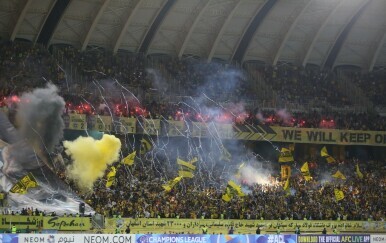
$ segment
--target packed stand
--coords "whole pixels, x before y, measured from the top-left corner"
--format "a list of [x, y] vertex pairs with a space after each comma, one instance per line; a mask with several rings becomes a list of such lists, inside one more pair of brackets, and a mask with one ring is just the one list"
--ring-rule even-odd
[[[351, 161], [344, 162], [332, 169], [319, 168], [315, 167], [310, 169], [313, 177], [312, 181], [306, 182], [301, 174], [294, 173], [290, 181], [290, 195], [283, 188], [283, 184], [279, 183], [279, 173], [273, 173], [268, 181], [264, 184], [246, 184], [241, 181], [242, 189], [248, 193], [243, 197], [236, 196], [229, 202], [222, 201], [222, 196], [225, 192], [226, 177], [214, 171], [197, 173], [193, 179], [185, 179], [175, 186], [170, 192], [166, 192], [161, 186], [173, 176], [169, 175], [166, 180], [167, 171], [164, 175], [156, 167], [155, 163], [150, 161], [139, 162], [133, 167], [122, 166], [118, 169], [115, 186], [106, 189], [104, 182], [95, 185], [92, 195], [85, 198], [96, 211], [108, 217], [118, 216], [136, 218], [194, 218], [217, 219], [258, 219], [277, 220], [281, 219], [308, 220], [374, 220], [381, 221], [385, 220], [386, 204], [385, 198], [378, 195], [383, 195], [386, 183], [384, 162], [367, 161], [360, 164], [364, 179], [359, 179], [355, 174], [355, 163]], [[338, 168], [346, 175], [347, 180], [328, 178], [327, 174]], [[342, 190], [345, 196], [344, 200], [337, 201], [334, 195], [334, 188]]]
[[271, 85], [272, 89], [277, 92], [279, 96], [283, 101], [284, 104], [290, 102], [300, 104], [311, 104], [315, 107], [327, 107], [332, 105], [339, 107], [348, 106], [352, 104], [347, 97], [334, 88], [335, 86], [336, 79], [333, 72], [321, 71], [316, 67], [314, 68], [310, 67], [304, 68], [291, 65], [272, 66], [260, 65], [250, 65], [249, 70], [253, 70], [261, 78], [267, 83]]
[[363, 74], [358, 71], [352, 70], [346, 70], [344, 73], [345, 78], [349, 79], [353, 84], [358, 85], [366, 95], [373, 103], [377, 107], [386, 107], [386, 101], [385, 97], [386, 91], [386, 85], [385, 81], [386, 77], [386, 71], [381, 71]]
[[[257, 108], [257, 103], [248, 103], [248, 99], [253, 99], [254, 91], [247, 85], [248, 81], [243, 72], [225, 64], [214, 63], [204, 64], [194, 58], [180, 61], [172, 58], [148, 58], [121, 52], [114, 56], [103, 50], [96, 48], [82, 52], [69, 46], [57, 46], [51, 49], [56, 60], [42, 46], [21, 42], [8, 42], [1, 45], [0, 67], [2, 83], [1, 95], [1, 106], [9, 105], [18, 101], [18, 93], [40, 86], [49, 80], [64, 88], [67, 84], [64, 70], [58, 63], [62, 59], [69, 60], [86, 78], [86, 83], [93, 83], [94, 89], [87, 92], [75, 93], [61, 87], [61, 94], [66, 100], [66, 112], [132, 117], [143, 116], [150, 118], [164, 118], [173, 120], [210, 121], [226, 123], [235, 122], [239, 124], [263, 124], [277, 126], [366, 130], [385, 130], [385, 118], [373, 113], [343, 112], [335, 112], [328, 109], [318, 109], [303, 111], [291, 111]], [[330, 90], [333, 85], [328, 73], [322, 72], [312, 68], [302, 69], [291, 66], [269, 67], [255, 65], [256, 69], [264, 79], [283, 94], [286, 100], [294, 98], [289, 94], [295, 94], [297, 102], [306, 102], [305, 97], [314, 97], [314, 103], [326, 102], [322, 97], [337, 105], [347, 105], [346, 98]], [[164, 95], [182, 89], [188, 95], [177, 100], [162, 101], [155, 98], [154, 92]], [[227, 102], [220, 102], [213, 98], [221, 93], [228, 98]], [[385, 100], [378, 91], [377, 103]], [[372, 74], [368, 78], [379, 80], [379, 76]], [[331, 95], [336, 95], [336, 103]], [[28, 80], [28, 83], [21, 81]]]
[[26, 91], [36, 87], [40, 87], [49, 81], [50, 81], [61, 87], [65, 81], [64, 72], [47, 50], [42, 46], [37, 44], [33, 45], [27, 42], [5, 42], [0, 45], [0, 83], [1, 90], [0, 97], [6, 97]]

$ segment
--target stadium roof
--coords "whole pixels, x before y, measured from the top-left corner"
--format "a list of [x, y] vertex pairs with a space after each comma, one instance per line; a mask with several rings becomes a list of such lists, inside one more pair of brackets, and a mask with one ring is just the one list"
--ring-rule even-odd
[[48, 45], [60, 43], [70, 44], [83, 50], [90, 46], [100, 46], [114, 51], [125, 50], [150, 54], [165, 54], [181, 57], [185, 55], [191, 55], [210, 60], [241, 61], [257, 60], [274, 65], [279, 62], [288, 62], [300, 65], [313, 64], [323, 67], [334, 67], [340, 65], [354, 65], [370, 71], [377, 66], [386, 66], [386, 0], [380, 0], [55, 0], [0, 0], [0, 36], [4, 39], [22, 38]]

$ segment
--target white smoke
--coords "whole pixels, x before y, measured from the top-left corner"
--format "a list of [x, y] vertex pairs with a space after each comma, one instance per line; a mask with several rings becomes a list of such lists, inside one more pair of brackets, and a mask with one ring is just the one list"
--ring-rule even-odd
[[263, 185], [268, 185], [273, 183], [270, 179], [271, 171], [267, 169], [261, 168], [256, 168], [250, 165], [245, 165], [239, 170], [240, 176], [240, 181], [248, 185], [258, 184]]

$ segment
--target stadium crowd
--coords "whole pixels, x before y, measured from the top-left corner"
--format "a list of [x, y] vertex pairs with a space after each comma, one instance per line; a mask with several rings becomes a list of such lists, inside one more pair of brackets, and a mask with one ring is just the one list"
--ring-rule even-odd
[[[113, 56], [96, 48], [91, 51], [81, 52], [68, 46], [55, 48], [53, 55], [41, 46], [18, 42], [0, 44], [0, 89], [1, 105], [11, 107], [19, 101], [18, 96], [23, 92], [41, 86], [49, 80], [58, 85], [66, 103], [66, 113], [78, 113], [123, 116], [139, 116], [179, 120], [231, 122], [287, 126], [371, 130], [386, 130], [386, 118], [370, 111], [365, 113], [349, 112], [336, 112], [326, 109], [318, 109], [303, 111], [289, 111], [258, 106], [259, 102], [250, 77], [245, 71], [225, 64], [203, 64], [193, 59], [183, 61], [167, 58], [147, 58], [123, 53]], [[222, 200], [227, 180], [221, 172], [223, 167], [202, 170], [192, 179], [184, 179], [168, 193], [161, 186], [175, 176], [177, 170], [161, 168], [152, 157], [140, 155], [132, 167], [116, 164], [117, 170], [115, 185], [107, 189], [103, 179], [96, 183], [93, 193], [84, 198], [96, 211], [107, 216], [119, 215], [127, 217], [267, 219], [313, 219], [384, 220], [386, 211], [385, 190], [386, 183], [384, 161], [361, 161], [360, 166], [365, 178], [361, 179], [355, 175], [355, 164], [351, 159], [330, 167], [324, 163], [317, 163], [311, 171], [314, 179], [307, 183], [300, 173], [294, 173], [290, 181], [290, 196], [278, 180], [278, 170], [272, 171], [271, 179], [262, 184], [249, 185], [241, 181], [244, 190], [248, 192], [244, 197], [235, 196], [229, 203]], [[351, 104], [349, 98], [334, 89], [334, 78], [331, 73], [318, 70], [283, 66], [256, 68], [260, 77], [278, 93], [280, 98], [291, 102], [304, 103], [312, 99], [314, 104], [346, 106]], [[383, 104], [385, 100], [378, 91], [384, 89], [384, 84], [378, 81], [384, 76], [371, 74], [367, 76], [373, 86], [367, 90], [365, 76], [352, 76], [374, 103]], [[68, 83], [65, 69], [60, 62], [65, 59], [78, 71], [83, 83]], [[334, 179], [329, 176], [338, 168], [347, 176], [346, 180]], [[334, 188], [342, 190], [345, 196], [343, 200], [335, 200]], [[164, 97], [166, 101], [154, 100], [153, 92]], [[179, 96], [183, 95], [185, 99], [167, 99], [170, 95]], [[74, 184], [61, 174], [62, 178], [75, 188]], [[71, 86], [82, 87], [74, 92]], [[233, 99], [226, 102], [218, 102], [225, 98]], [[94, 85], [93, 93], [87, 89]], [[332, 172], [326, 177], [326, 171]], [[252, 106], [250, 100], [256, 101]]]
[[[165, 191], [161, 186], [167, 182], [159, 174], [155, 168], [151, 168], [151, 163], [139, 163], [132, 168], [122, 166], [118, 169], [115, 186], [107, 189], [103, 182], [96, 186], [92, 195], [86, 198], [96, 211], [109, 217], [117, 216], [137, 218], [183, 218], [230, 219], [256, 219], [333, 220], [379, 220], [384, 221], [386, 200], [384, 196], [386, 183], [384, 163], [372, 161], [360, 164], [364, 179], [359, 179], [355, 173], [355, 163], [349, 161], [340, 165], [340, 169], [347, 176], [346, 180], [337, 179], [329, 177], [322, 168], [312, 168], [313, 181], [306, 182], [301, 174], [294, 173], [290, 181], [291, 192], [289, 196], [283, 188], [283, 184], [277, 183], [279, 174], [274, 172], [271, 177], [266, 183], [258, 184], [247, 184], [240, 180], [244, 191], [248, 192], [244, 197], [235, 196], [229, 203], [222, 200], [222, 196], [225, 192], [225, 186], [218, 188], [214, 186], [204, 186], [199, 182], [213, 180], [212, 185], [219, 184], [226, 185], [226, 181], [214, 172], [197, 174], [193, 179], [184, 179], [169, 192]], [[334, 197], [334, 188], [338, 188], [344, 192], [344, 199], [339, 201]]]
[[[67, 46], [54, 48], [54, 56], [41, 46], [22, 42], [4, 43], [0, 47], [1, 106], [8, 105], [17, 100], [17, 96], [22, 92], [42, 85], [50, 80], [60, 87], [61, 95], [66, 99], [66, 111], [79, 113], [124, 116], [135, 116], [142, 115], [154, 118], [162, 117], [175, 120], [188, 119], [195, 121], [205, 121], [232, 122], [300, 127], [370, 130], [385, 130], [386, 119], [374, 112], [336, 111], [327, 109], [297, 110], [283, 112], [281, 108], [263, 107], [259, 106], [259, 101], [246, 72], [224, 64], [213, 64], [205, 65], [194, 60], [180, 61], [169, 58], [147, 58], [121, 53], [114, 56], [98, 49], [83, 52]], [[315, 104], [320, 103], [341, 106], [349, 105], [349, 99], [336, 90], [330, 90], [334, 86], [331, 74], [310, 68], [306, 69], [284, 66], [271, 68], [255, 66], [254, 70], [279, 93], [281, 97], [292, 102], [302, 102], [312, 99]], [[90, 92], [80, 89], [75, 92], [67, 87], [69, 85], [59, 59], [65, 58], [80, 71], [83, 82], [90, 84], [97, 80], [103, 89], [103, 94], [97, 90]], [[373, 101], [382, 104], [383, 97], [379, 97], [380, 92], [374, 90], [382, 90], [383, 84], [377, 80], [383, 79], [381, 74], [369, 74], [367, 80], [360, 79], [359, 86], [363, 87]], [[177, 96], [182, 89], [186, 98], [177, 100], [165, 99], [171, 95]], [[225, 97], [238, 97], [225, 103], [217, 103], [217, 98]], [[153, 95], [146, 95], [154, 92], [164, 95], [164, 100], [155, 100]], [[371, 82], [371, 89], [366, 89], [362, 85]], [[105, 80], [118, 80], [120, 85], [113, 81], [109, 83]], [[26, 87], [24, 80], [30, 81]], [[248, 101], [255, 99], [253, 105]], [[352, 78], [358, 80], [358, 74]], [[79, 87], [88, 87], [80, 83]]]

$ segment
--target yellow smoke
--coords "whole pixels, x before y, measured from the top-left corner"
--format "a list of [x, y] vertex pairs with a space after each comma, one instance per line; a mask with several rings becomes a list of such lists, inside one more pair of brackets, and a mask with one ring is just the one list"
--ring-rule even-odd
[[99, 178], [103, 177], [107, 166], [118, 160], [121, 143], [119, 139], [112, 135], [104, 134], [101, 140], [96, 140], [91, 137], [80, 137], [73, 141], [64, 141], [65, 153], [72, 157], [73, 163], [67, 167], [67, 176], [75, 181], [80, 189], [83, 191], [91, 191], [94, 183]]

